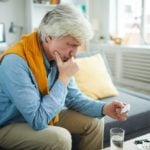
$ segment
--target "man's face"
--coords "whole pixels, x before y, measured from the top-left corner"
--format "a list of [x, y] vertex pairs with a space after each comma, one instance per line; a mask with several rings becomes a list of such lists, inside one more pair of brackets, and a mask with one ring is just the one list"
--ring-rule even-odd
[[70, 36], [64, 36], [66, 37], [59, 38], [55, 39], [57, 38], [51, 38], [47, 37], [46, 40], [46, 41], [43, 45], [46, 55], [49, 61], [50, 60], [55, 60], [55, 52], [57, 52], [60, 56], [62, 60], [62, 61], [66, 61], [71, 58], [71, 57], [76, 55], [78, 47], [81, 45], [79, 41], [78, 41], [74, 38]]

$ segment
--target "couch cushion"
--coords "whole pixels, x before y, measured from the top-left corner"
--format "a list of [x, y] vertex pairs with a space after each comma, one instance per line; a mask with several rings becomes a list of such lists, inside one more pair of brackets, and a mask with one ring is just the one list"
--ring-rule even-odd
[[77, 58], [81, 58], [93, 56], [97, 54], [100, 54], [101, 55], [103, 59], [108, 72], [111, 77], [112, 75], [112, 73], [108, 62], [105, 54], [103, 50], [101, 49], [97, 50], [89, 50], [81, 52], [78, 52], [78, 53], [76, 57]]
[[143, 94], [138, 94], [134, 92], [128, 91], [130, 90], [119, 89], [119, 95], [115, 97], [107, 98], [105, 100], [106, 102], [110, 102], [114, 100], [119, 100], [130, 104], [131, 106], [131, 108], [129, 112], [129, 116], [127, 120], [122, 122], [114, 120], [108, 117], [105, 117], [105, 141], [109, 142], [109, 134], [110, 128], [115, 127], [120, 127], [125, 129], [125, 139], [130, 139], [131, 137], [127, 135], [131, 135], [137, 132], [139, 132], [139, 130], [143, 130], [149, 128], [150, 130], [150, 101], [150, 97], [142, 95]]
[[78, 85], [81, 91], [86, 95], [94, 99], [102, 98], [106, 97], [115, 96], [118, 94], [116, 89], [113, 84], [107, 70], [105, 66], [104, 61], [100, 54], [98, 54], [96, 55], [82, 58], [78, 58], [77, 61], [79, 65], [80, 70], [75, 74], [75, 78]]

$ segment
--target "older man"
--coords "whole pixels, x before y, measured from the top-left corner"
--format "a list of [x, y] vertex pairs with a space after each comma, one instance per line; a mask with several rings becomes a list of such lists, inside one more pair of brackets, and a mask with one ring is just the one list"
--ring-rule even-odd
[[102, 101], [94, 101], [84, 95], [78, 88], [73, 77], [73, 76], [78, 70], [78, 66], [74, 60], [78, 47], [83, 43], [91, 38], [93, 33], [89, 22], [80, 11], [69, 5], [58, 5], [56, 8], [46, 14], [42, 20], [37, 31], [22, 37], [22, 39], [7, 50], [1, 55], [0, 74], [0, 146], [9, 149], [22, 150], [71, 150], [71, 133], [77, 133], [81, 135], [80, 148], [82, 150], [97, 150], [102, 148], [103, 144], [103, 133], [104, 129], [103, 116], [107, 115], [115, 119], [124, 120], [127, 118], [127, 114], [120, 113], [121, 108], [125, 107], [123, 103], [119, 102], [106, 103]]

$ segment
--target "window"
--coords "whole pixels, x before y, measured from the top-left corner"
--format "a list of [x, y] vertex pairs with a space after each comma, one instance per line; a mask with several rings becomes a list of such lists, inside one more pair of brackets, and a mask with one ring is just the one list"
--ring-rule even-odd
[[[124, 44], [131, 45], [133, 45], [150, 44], [150, 9], [148, 8], [150, 4], [150, 1], [148, 0], [115, 0], [116, 9], [115, 13], [116, 18], [115, 19], [116, 23], [113, 23], [115, 26], [115, 30], [111, 30], [112, 29], [114, 28], [110, 27], [110, 33], [111, 34], [117, 36], [124, 38], [123, 39]], [[110, 23], [110, 25], [111, 27], [112, 23]], [[110, 21], [112, 22], [111, 19]]]
[[5, 42], [5, 28], [3, 23], [0, 23], [0, 43], [3, 42]]
[[144, 0], [144, 5], [143, 20], [143, 25], [144, 23], [143, 28], [143, 33], [144, 39], [147, 44], [150, 44], [150, 8], [149, 10], [150, 1], [148, 0]]

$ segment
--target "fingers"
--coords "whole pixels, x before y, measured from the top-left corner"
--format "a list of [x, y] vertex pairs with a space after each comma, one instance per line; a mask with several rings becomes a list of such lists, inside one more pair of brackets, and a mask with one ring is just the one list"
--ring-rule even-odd
[[53, 53], [55, 54], [56, 62], [58, 66], [59, 66], [63, 64], [63, 62], [59, 54], [58, 53], [58, 52]]
[[68, 60], [68, 62], [75, 63], [75, 60], [73, 56]]
[[114, 101], [114, 104], [116, 108], [120, 108], [120, 109], [124, 108], [124, 107], [126, 104], [122, 102], [118, 101]]
[[117, 119], [121, 121], [123, 121], [127, 120], [128, 114], [129, 113], [121, 113], [121, 110], [119, 109], [116, 110]]
[[116, 101], [112, 102], [113, 104], [113, 110], [112, 114], [114, 119], [116, 119], [120, 121], [124, 121], [127, 120], [128, 114], [126, 113], [121, 113], [122, 108], [125, 108], [123, 107], [127, 104], [122, 102]]
[[127, 116], [126, 115], [119, 117], [120, 122], [121, 121], [123, 121], [127, 120]]

